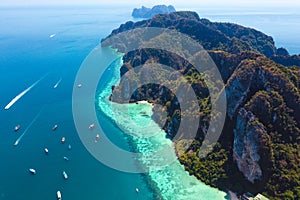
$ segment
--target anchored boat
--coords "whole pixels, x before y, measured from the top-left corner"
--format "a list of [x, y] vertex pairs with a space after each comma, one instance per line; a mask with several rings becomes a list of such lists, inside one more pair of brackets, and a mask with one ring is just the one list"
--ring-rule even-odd
[[58, 128], [58, 125], [56, 123], [52, 128], [53, 132], [54, 131]]
[[62, 196], [60, 191], [57, 191], [57, 199], [60, 200], [62, 199]]
[[64, 171], [63, 170], [63, 175], [64, 179], [68, 179], [68, 176], [66, 172]]
[[31, 169], [30, 167], [29, 172], [34, 175], [36, 174], [36, 170], [32, 168]]

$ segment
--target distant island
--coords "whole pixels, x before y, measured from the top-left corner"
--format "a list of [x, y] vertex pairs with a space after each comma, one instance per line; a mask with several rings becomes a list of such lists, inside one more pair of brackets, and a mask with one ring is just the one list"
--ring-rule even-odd
[[[201, 74], [180, 57], [165, 51], [153, 49], [140, 49], [124, 54], [123, 59], [123, 65], [120, 70], [121, 77], [131, 69], [152, 61], [169, 66], [183, 74], [192, 85], [194, 91], [198, 98], [198, 103], [203, 111], [192, 110], [188, 113], [181, 113], [180, 106], [176, 97], [172, 92], [156, 84], [144, 85], [131, 96], [133, 102], [145, 100], [154, 103], [154, 120], [160, 123], [160, 112], [158, 104], [162, 105], [168, 114], [167, 121], [162, 126], [169, 138], [173, 138], [176, 134], [180, 123], [181, 116], [193, 116], [200, 115], [199, 129], [191, 147], [178, 158], [188, 172], [207, 184], [228, 191], [233, 191], [241, 195], [247, 192], [254, 194], [260, 193], [272, 199], [297, 199], [300, 195], [300, 168], [299, 164], [300, 156], [300, 55], [290, 55], [286, 49], [276, 47], [273, 38], [257, 30], [230, 23], [218, 23], [200, 18], [196, 12], [184, 11], [161, 15], [157, 15], [150, 19], [137, 22], [127, 22], [112, 32], [110, 36], [125, 31], [143, 27], [159, 27], [173, 29], [188, 35], [203, 46], [208, 52], [220, 71], [225, 87], [227, 99], [227, 110], [225, 126], [217, 144], [205, 158], [199, 158], [200, 149], [207, 130], [210, 119], [211, 105], [209, 93]], [[128, 88], [123, 90], [116, 86], [112, 89], [117, 93], [119, 98], [111, 100], [122, 103], [122, 99]], [[180, 152], [185, 143], [185, 135], [190, 133], [186, 131], [175, 145], [176, 151]], [[113, 47], [121, 51], [123, 47], [131, 44], [121, 43]], [[160, 40], [165, 45], [169, 45], [168, 41]], [[126, 86], [131, 88], [131, 82]]]
[[135, 18], [151, 18], [156, 15], [159, 14], [167, 14], [172, 12], [176, 12], [175, 8], [171, 5], [168, 6], [164, 5], [157, 5], [150, 8], [148, 8], [143, 6], [140, 8], [134, 8], [133, 13], [132, 11], [132, 16]]

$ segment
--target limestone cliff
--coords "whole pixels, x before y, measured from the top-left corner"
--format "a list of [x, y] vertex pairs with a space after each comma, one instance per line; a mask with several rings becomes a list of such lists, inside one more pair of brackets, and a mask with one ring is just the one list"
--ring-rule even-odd
[[259, 164], [261, 158], [259, 152], [261, 144], [260, 140], [264, 137], [266, 137], [267, 133], [262, 124], [257, 123], [257, 118], [251, 113], [242, 108], [239, 112], [237, 118], [236, 126], [234, 130], [233, 155], [234, 162], [236, 161], [238, 168], [243, 174], [250, 182], [254, 183], [255, 180], [259, 180], [262, 176], [262, 170]]

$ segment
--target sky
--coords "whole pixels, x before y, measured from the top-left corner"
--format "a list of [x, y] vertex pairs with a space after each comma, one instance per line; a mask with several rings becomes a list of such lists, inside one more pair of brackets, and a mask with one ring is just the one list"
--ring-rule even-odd
[[216, 6], [224, 6], [231, 7], [229, 6], [240, 7], [262, 7], [260, 6], [267, 7], [269, 6], [274, 7], [296, 7], [300, 8], [300, 0], [187, 0], [128, 0], [109, 0], [111, 1], [103, 0], [0, 0], [0, 6], [30, 6], [53, 5], [111, 5], [125, 5], [142, 6], [140, 5], [151, 6], [161, 4], [167, 4], [167, 5], [171, 4], [177, 7], [190, 7], [195, 6], [199, 7], [204, 6], [206, 7], [211, 6], [211, 7]]

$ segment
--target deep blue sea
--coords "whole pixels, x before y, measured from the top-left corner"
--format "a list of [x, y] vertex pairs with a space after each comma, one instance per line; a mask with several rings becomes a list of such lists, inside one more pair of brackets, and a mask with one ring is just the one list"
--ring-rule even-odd
[[[74, 125], [72, 113], [72, 91], [76, 74], [86, 56], [99, 44], [100, 40], [125, 21], [131, 20], [131, 7], [39, 7], [31, 8], [20, 7], [18, 8], [0, 8], [0, 137], [0, 200], [19, 200], [40, 199], [47, 200], [56, 199], [56, 191], [61, 190], [64, 200], [95, 199], [128, 200], [138, 199], [142, 200], [162, 198], [167, 199], [206, 199], [208, 194], [223, 199], [224, 193], [215, 189], [207, 187], [185, 173], [183, 167], [176, 163], [164, 170], [146, 175], [125, 173], [110, 168], [102, 164], [89, 154], [79, 139]], [[299, 23], [300, 19], [300, 13], [284, 13], [280, 15], [272, 13], [254, 13], [242, 14], [236, 11], [224, 13], [206, 10], [202, 15], [199, 10], [200, 16], [209, 18], [214, 21], [230, 21], [256, 28], [275, 37], [276, 45], [285, 47], [292, 53], [300, 53]], [[119, 146], [130, 149], [130, 144], [122, 136], [122, 132], [110, 118], [109, 112], [98, 112], [98, 119]], [[105, 102], [97, 102], [98, 95], [107, 95], [110, 87], [118, 80], [119, 61], [111, 65], [112, 70], [102, 81], [108, 85], [101, 84], [95, 96], [95, 107], [106, 110]], [[43, 76], [43, 79], [8, 110], [3, 109], [11, 100]], [[16, 147], [13, 144], [31, 123], [31, 125]], [[137, 113], [144, 109], [151, 109], [148, 104], [135, 107]], [[28, 171], [29, 167], [37, 170], [37, 175], [31, 175]], [[69, 176], [69, 180], [63, 180], [62, 171], [66, 171]], [[156, 138], [154, 142], [169, 142], [164, 138]], [[18, 132], [14, 132], [14, 127], [20, 123], [21, 127]], [[145, 141], [135, 140], [137, 147]], [[54, 124], [59, 125], [56, 131], [51, 130]], [[65, 144], [60, 143], [62, 136], [66, 138]], [[57, 88], [52, 88], [60, 79], [61, 81]], [[50, 149], [47, 156], [44, 151], [44, 147]], [[159, 131], [158, 127], [153, 126], [153, 131]], [[68, 151], [68, 144], [72, 144], [72, 149]], [[63, 160], [64, 155], [68, 157], [69, 161]], [[139, 193], [135, 192], [138, 186]], [[134, 112], [132, 117], [137, 117]]]

